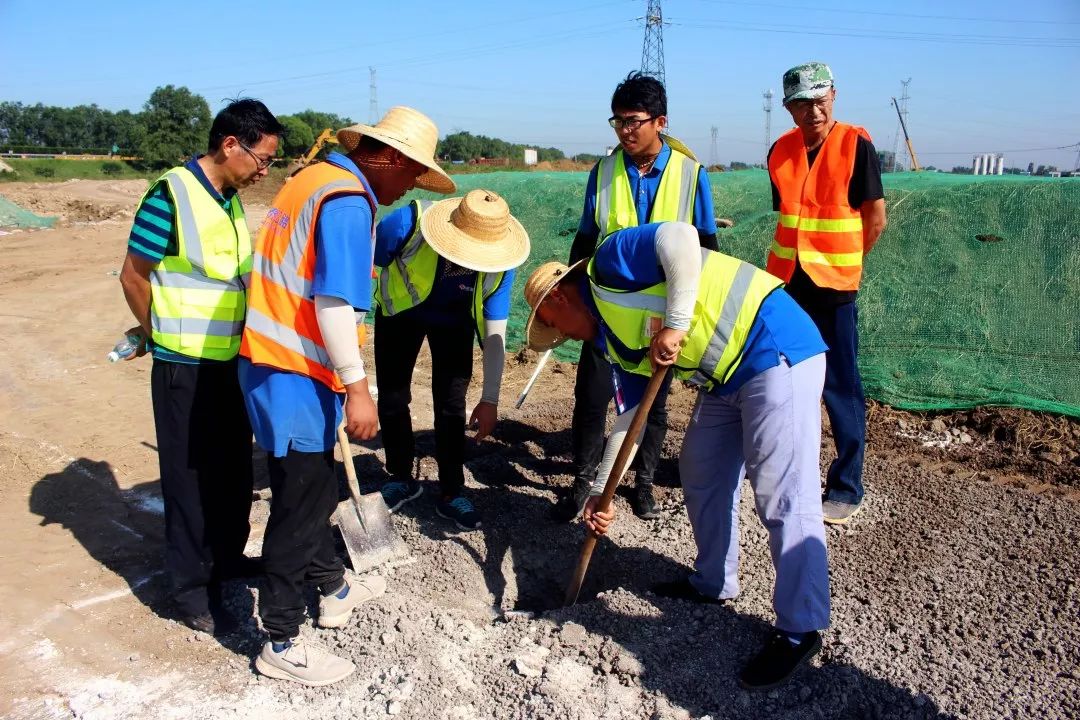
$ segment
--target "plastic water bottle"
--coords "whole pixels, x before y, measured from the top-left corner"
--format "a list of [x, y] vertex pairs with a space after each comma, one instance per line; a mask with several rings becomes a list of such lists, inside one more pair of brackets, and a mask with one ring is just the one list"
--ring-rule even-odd
[[130, 334], [114, 346], [113, 350], [108, 353], [106, 357], [109, 362], [114, 363], [128, 358], [136, 353], [142, 341], [140, 337], [134, 334]]

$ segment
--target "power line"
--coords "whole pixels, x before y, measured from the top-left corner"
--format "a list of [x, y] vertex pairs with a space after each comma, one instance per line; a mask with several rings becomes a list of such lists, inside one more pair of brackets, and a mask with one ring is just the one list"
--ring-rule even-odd
[[840, 13], [847, 15], [864, 15], [911, 18], [916, 19], [929, 19], [1016, 24], [1044, 24], [1055, 25], [1080, 24], [1080, 21], [1044, 20], [992, 18], [918, 14], [857, 10], [849, 8], [809, 7], [804, 6], [769, 3], [747, 2], [737, 2], [726, 0], [698, 0], [703, 3], [754, 7], [767, 7], [798, 10], [802, 12], [813, 11]]
[[[1013, 149], [1006, 149], [997, 151], [1000, 153], [1041, 152], [1039, 151], [1066, 150], [1076, 148], [1080, 148], [1080, 142], [1061, 146], [1033, 148]], [[923, 152], [922, 155], [970, 155], [979, 154], [983, 151], [961, 151], [951, 150], [949, 151]]]
[[956, 34], [895, 31], [885, 32], [854, 28], [802, 25], [759, 25], [748, 23], [725, 21], [699, 21], [685, 22], [675, 19], [668, 24], [705, 29], [730, 29], [751, 32], [872, 39], [899, 40], [910, 42], [924, 42], [958, 44], [1049, 48], [1080, 48], [1080, 41], [1073, 38], [1051, 37], [1025, 37], [1002, 35], [966, 35]]

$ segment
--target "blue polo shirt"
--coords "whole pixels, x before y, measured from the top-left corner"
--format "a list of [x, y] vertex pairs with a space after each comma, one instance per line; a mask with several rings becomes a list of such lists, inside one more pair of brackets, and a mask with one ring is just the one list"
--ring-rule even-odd
[[[137, 209], [128, 241], [128, 252], [155, 263], [160, 263], [164, 257], [178, 255], [178, 242], [175, 227], [175, 209], [172, 198], [164, 181], [160, 181], [150, 191]], [[209, 180], [198, 162], [199, 156], [195, 156], [182, 166], [191, 172], [203, 187], [227, 214], [233, 202], [241, 203], [235, 188], [227, 188], [220, 194]], [[152, 355], [156, 360], [186, 364], [216, 363], [222, 361], [190, 356], [159, 346], [148, 340], [148, 345]]]
[[[332, 449], [336, 441], [336, 429], [341, 421], [344, 395], [336, 393], [324, 384], [306, 376], [262, 365], [255, 365], [241, 356], [239, 366], [240, 381], [255, 438], [260, 447], [277, 457], [284, 457], [290, 449], [302, 452], [320, 452]], [[372, 291], [370, 260], [372, 256], [371, 232], [373, 217], [368, 201], [360, 195], [346, 195], [330, 199], [321, 206], [315, 221], [315, 270], [312, 285], [312, 295], [324, 295], [340, 298], [360, 311], [370, 311]], [[357, 166], [343, 154], [333, 152], [326, 161], [350, 172], [358, 178], [373, 201], [377, 201], [370, 186]]]
[[[733, 394], [749, 379], [780, 364], [782, 355], [791, 366], [826, 351], [827, 347], [812, 320], [783, 289], [777, 289], [765, 299], [750, 330], [740, 365], [727, 383], [714, 387], [710, 392], [719, 395]], [[619, 290], [637, 291], [664, 281], [664, 275], [655, 250], [655, 233], [660, 223], [624, 229], [612, 234], [597, 250], [594, 258], [597, 280], [604, 286]], [[612, 369], [616, 391], [615, 396], [617, 412], [621, 414], [639, 403], [648, 382], [648, 377], [628, 372], [613, 364]], [[601, 351], [605, 351], [608, 331], [601, 319], [600, 332], [594, 342]], [[583, 295], [590, 310], [599, 320], [600, 316], [587, 287], [583, 287]]]
[[[625, 163], [627, 175], [635, 201], [639, 226], [645, 225], [649, 220], [649, 214], [653, 206], [660, 183], [661, 176], [668, 163], [672, 150], [665, 141], [650, 171], [642, 177], [632, 160]], [[694, 204], [693, 225], [702, 233], [713, 236], [716, 232], [715, 217], [710, 182], [704, 167], [699, 169], [697, 189]], [[590, 237], [598, 237], [599, 231], [595, 216], [596, 211], [597, 175], [599, 165], [595, 165], [591, 171], [588, 179], [585, 196], [585, 202], [578, 230], [581, 233]]]
[[[472, 325], [471, 314], [472, 300], [478, 273], [453, 265], [440, 256], [437, 263], [434, 283], [430, 295], [421, 303], [407, 311], [427, 323], [443, 326]], [[374, 262], [377, 267], [385, 268], [400, 254], [400, 250], [412, 235], [418, 221], [415, 203], [411, 203], [394, 211], [381, 220], [377, 226]], [[485, 320], [506, 320], [509, 316], [511, 301], [511, 293], [516, 271], [512, 269], [506, 272], [501, 286], [483, 302], [483, 315]]]

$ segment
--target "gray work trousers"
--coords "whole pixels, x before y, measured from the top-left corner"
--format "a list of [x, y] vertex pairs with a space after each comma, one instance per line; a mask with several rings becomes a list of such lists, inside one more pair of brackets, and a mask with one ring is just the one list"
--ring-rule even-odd
[[680, 454], [680, 471], [688, 514], [699, 550], [691, 583], [705, 596], [730, 599], [738, 594], [739, 533], [738, 528], [740, 484], [744, 475], [751, 479], [758, 516], [769, 533], [770, 550], [776, 576], [773, 600], [777, 628], [791, 633], [825, 629], [829, 626], [830, 604], [827, 555], [821, 505], [820, 448], [821, 420], [820, 400], [825, 376], [825, 354], [816, 355], [790, 367], [786, 361], [749, 379], [737, 392], [728, 395], [700, 394]]

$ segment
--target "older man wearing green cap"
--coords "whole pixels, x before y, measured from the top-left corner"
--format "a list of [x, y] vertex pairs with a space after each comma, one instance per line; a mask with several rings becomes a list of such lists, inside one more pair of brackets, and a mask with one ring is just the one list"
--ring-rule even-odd
[[832, 115], [836, 94], [832, 70], [822, 62], [809, 62], [790, 69], [783, 76], [784, 104], [797, 126], [781, 136], [770, 150], [768, 160], [774, 209], [780, 212], [766, 270], [787, 282], [787, 291], [812, 318], [828, 346], [824, 398], [838, 455], [828, 470], [823, 497], [823, 519], [830, 524], [845, 524], [860, 508], [864, 495], [862, 472], [865, 444], [865, 401], [857, 363], [857, 296], [864, 260], [886, 226], [885, 202], [877, 153], [865, 128], [836, 121]]

